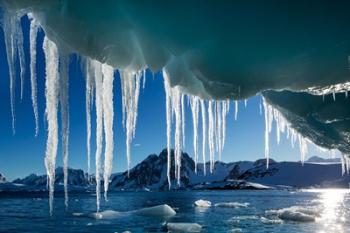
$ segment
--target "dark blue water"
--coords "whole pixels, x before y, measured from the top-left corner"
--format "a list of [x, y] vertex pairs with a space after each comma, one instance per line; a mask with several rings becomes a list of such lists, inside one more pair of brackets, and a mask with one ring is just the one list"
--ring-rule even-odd
[[[82, 193], [70, 194], [69, 207], [65, 209], [63, 196], [56, 194], [54, 205], [54, 211], [51, 217], [49, 213], [47, 194], [23, 195], [19, 196], [0, 194], [0, 232], [102, 232], [121, 232], [125, 231], [138, 232], [161, 232], [166, 231], [163, 226], [165, 222], [186, 222], [197, 223], [203, 226], [202, 232], [326, 232], [350, 232], [350, 193], [343, 190], [294, 191], [268, 191], [191, 191], [169, 192], [119, 192], [109, 193], [109, 202], [102, 202], [101, 210], [128, 211], [163, 204], [168, 204], [176, 210], [177, 214], [169, 218], [150, 217], [131, 215], [110, 220], [98, 219], [73, 215], [73, 213], [93, 213], [95, 209], [95, 195], [91, 193]], [[268, 215], [266, 211], [271, 210], [276, 210], [290, 207], [301, 207], [317, 210], [318, 214], [315, 222], [281, 221], [275, 216]], [[221, 208], [217, 207], [203, 208], [194, 207], [193, 203], [199, 199], [209, 200], [214, 204], [220, 202], [234, 202], [249, 203], [248, 208]]]

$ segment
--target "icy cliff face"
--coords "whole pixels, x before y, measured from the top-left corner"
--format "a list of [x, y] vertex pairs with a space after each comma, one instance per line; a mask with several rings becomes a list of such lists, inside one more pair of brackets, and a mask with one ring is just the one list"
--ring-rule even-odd
[[0, 183], [5, 183], [6, 182], [6, 178], [0, 173]]
[[333, 149], [337, 149], [346, 154], [350, 154], [350, 101], [343, 93], [335, 94], [336, 95], [317, 96], [306, 93], [298, 93], [287, 91], [278, 92], [274, 91], [267, 91], [263, 93], [266, 100], [286, 118], [293, 128], [297, 130], [303, 135], [316, 144], [324, 148]]
[[[31, 11], [50, 39], [54, 41], [60, 48], [72, 51], [110, 65], [117, 69], [143, 70], [146, 66], [156, 71], [165, 67], [171, 78], [171, 86], [179, 85], [188, 92], [200, 96], [222, 98], [245, 98], [267, 89], [289, 89], [298, 90], [310, 88], [321, 91], [331, 90], [328, 85], [342, 84], [349, 81], [348, 56], [350, 52], [350, 29], [348, 25], [350, 18], [348, 11], [350, 2], [342, 1], [335, 4], [331, 1], [323, 1], [317, 4], [305, 2], [292, 2], [288, 3], [275, 1], [264, 2], [256, 1], [243, 2], [227, 1], [219, 3], [204, 0], [199, 5], [197, 1], [143, 1], [139, 0], [129, 1], [125, 0], [113, 1], [87, 1], [83, 4], [78, 1], [66, 1], [52, 0], [48, 1], [2, 0], [2, 5], [9, 9]], [[343, 90], [342, 85], [334, 88]]]

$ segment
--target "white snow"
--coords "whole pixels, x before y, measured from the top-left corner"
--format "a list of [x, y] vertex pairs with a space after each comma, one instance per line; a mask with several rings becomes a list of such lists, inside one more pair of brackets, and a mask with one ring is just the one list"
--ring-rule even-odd
[[194, 205], [198, 207], [211, 207], [211, 205], [212, 205], [210, 201], [200, 199], [200, 200], [195, 201]]
[[196, 223], [167, 223], [166, 225], [168, 232], [200, 232], [202, 230], [202, 226]]

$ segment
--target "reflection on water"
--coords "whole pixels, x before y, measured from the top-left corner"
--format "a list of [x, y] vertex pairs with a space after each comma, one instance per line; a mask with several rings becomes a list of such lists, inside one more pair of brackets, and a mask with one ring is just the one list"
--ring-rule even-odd
[[319, 203], [320, 216], [317, 220], [321, 229], [320, 229], [319, 233], [326, 233], [333, 232], [342, 233], [349, 232], [348, 228], [345, 223], [347, 219], [346, 218], [347, 214], [347, 209], [344, 202], [348, 199], [350, 191], [345, 189], [316, 189], [314, 190], [309, 190], [309, 192], [313, 192], [318, 193], [318, 199], [316, 199]]

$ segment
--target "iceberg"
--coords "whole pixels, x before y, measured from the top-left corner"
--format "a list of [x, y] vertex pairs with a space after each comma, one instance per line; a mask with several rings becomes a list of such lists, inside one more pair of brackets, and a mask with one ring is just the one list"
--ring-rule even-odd
[[232, 208], [247, 208], [249, 205], [249, 203], [245, 203], [233, 202], [223, 202], [219, 203], [217, 203], [216, 202], [215, 207]]
[[167, 228], [168, 232], [200, 232], [202, 230], [202, 226], [196, 223], [167, 223], [166, 226], [166, 230]]
[[201, 199], [196, 201], [195, 201], [194, 205], [197, 207], [211, 207], [211, 203], [210, 201], [202, 200]]

